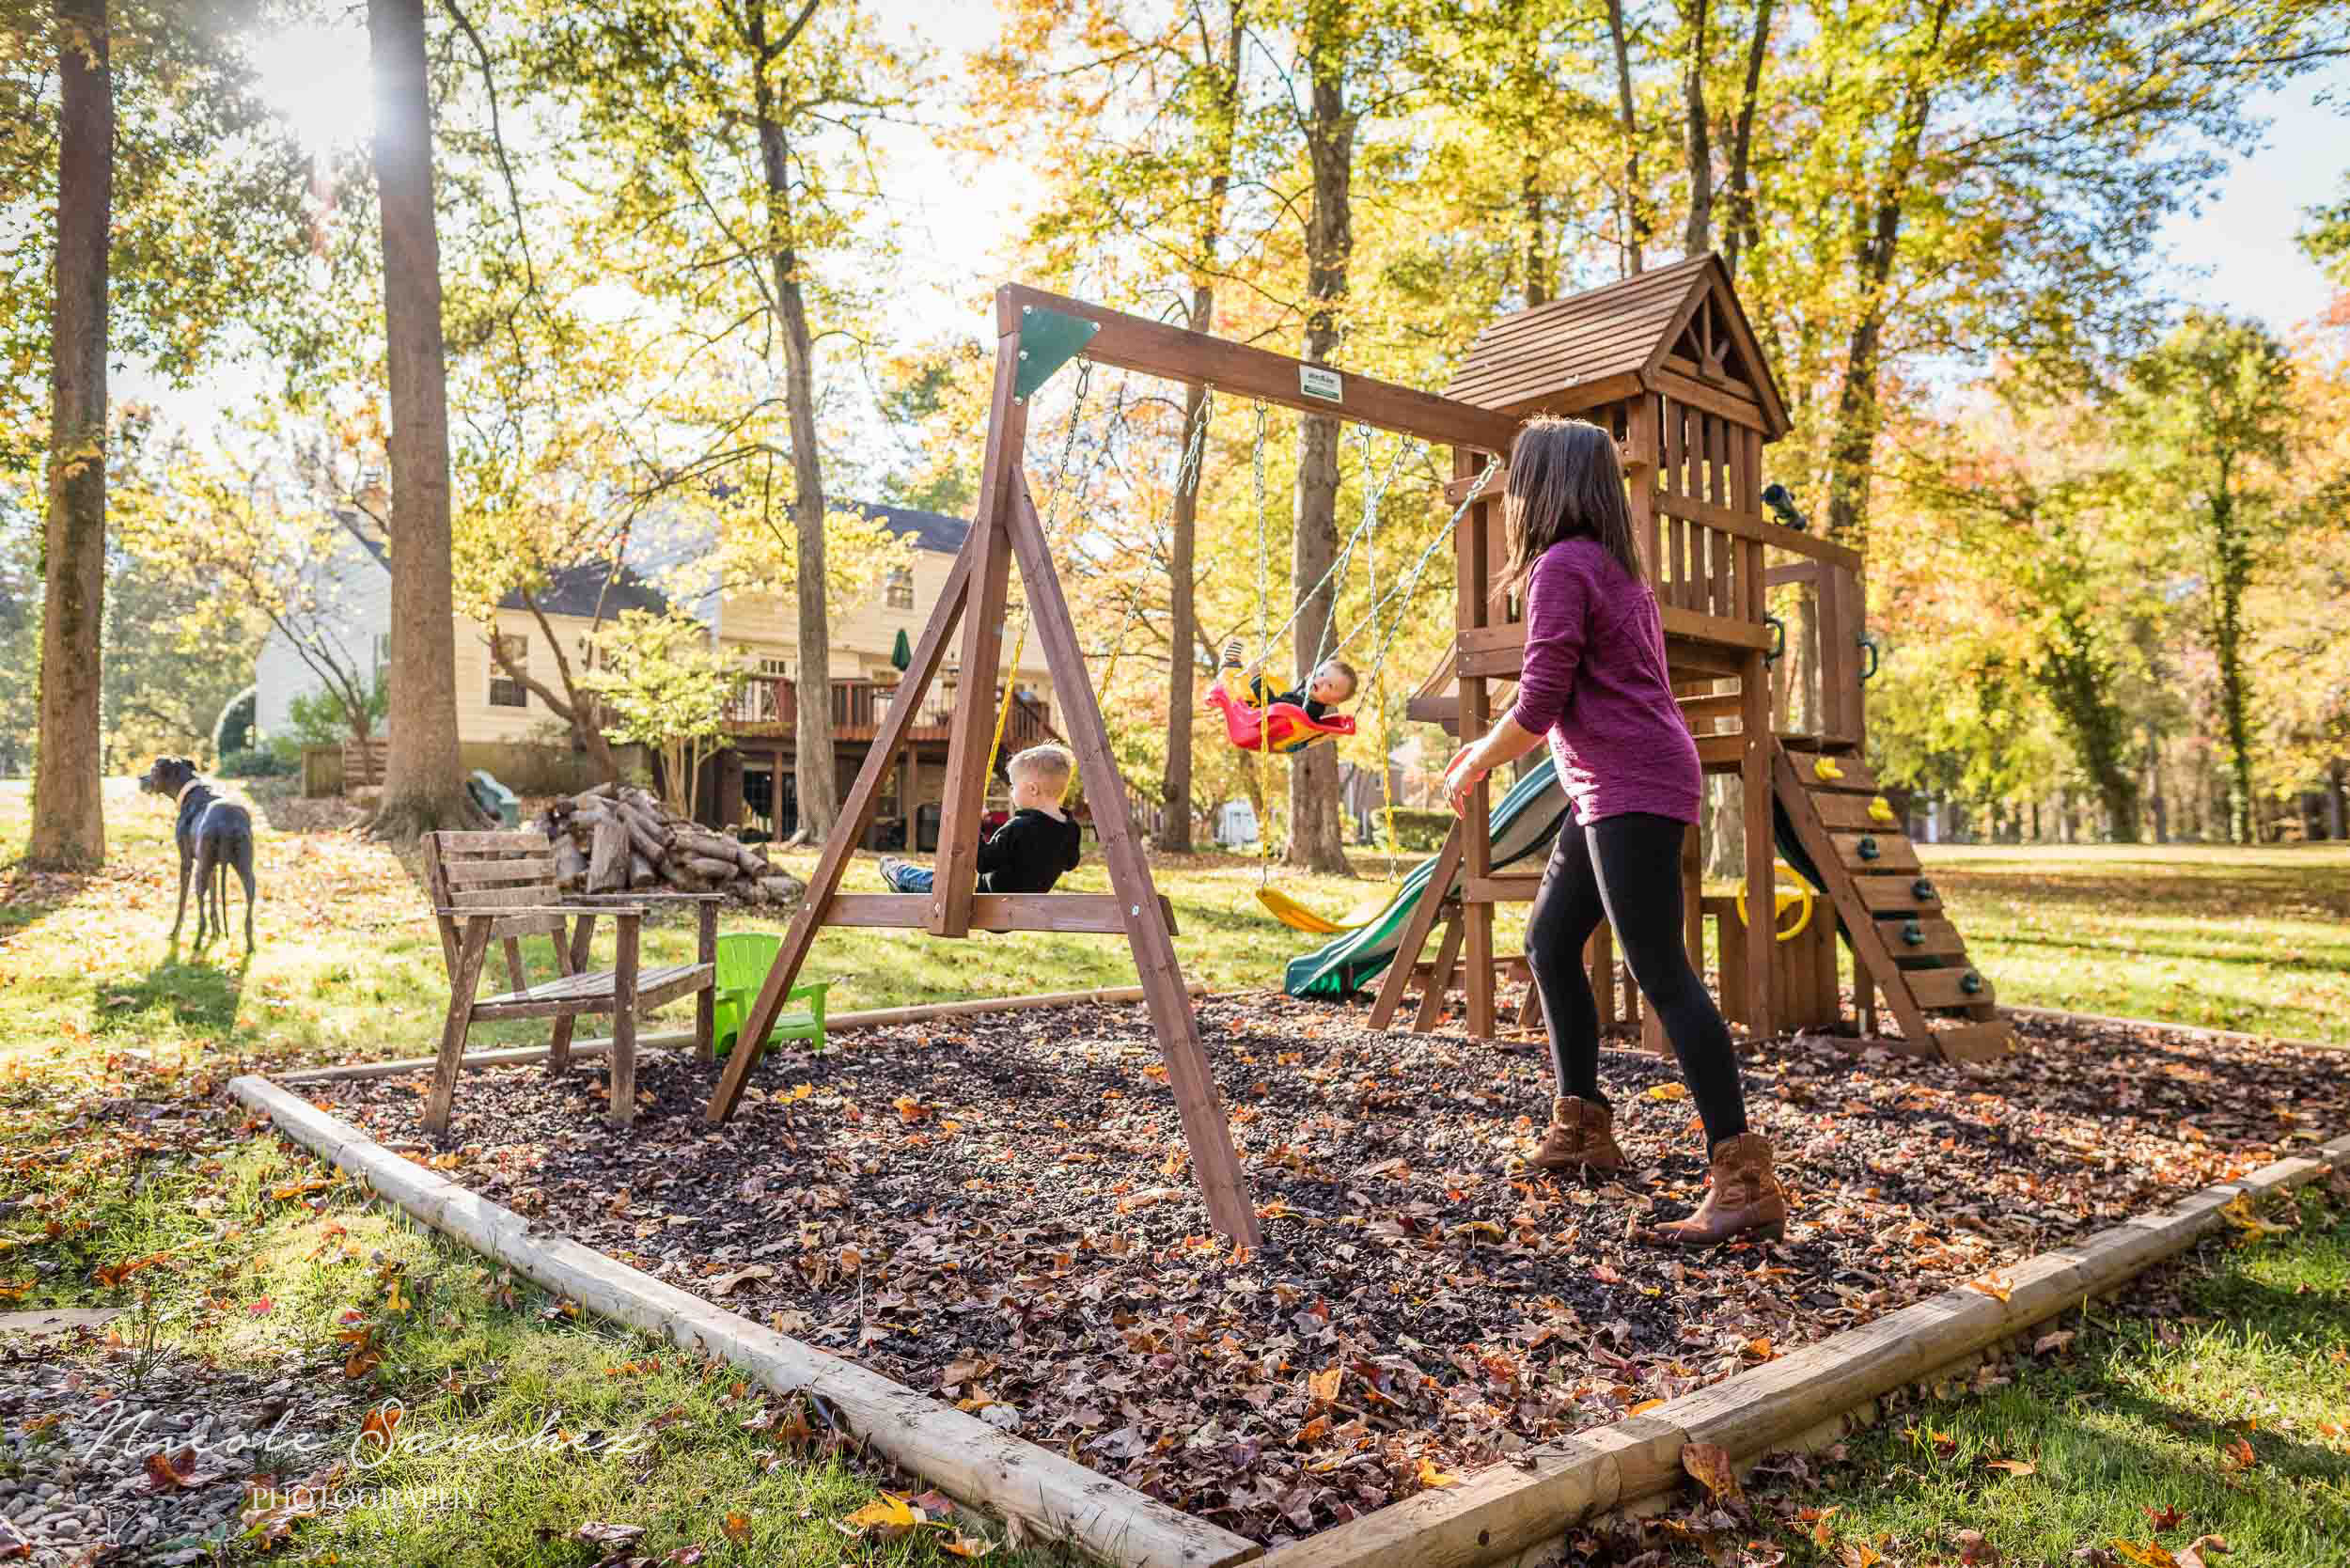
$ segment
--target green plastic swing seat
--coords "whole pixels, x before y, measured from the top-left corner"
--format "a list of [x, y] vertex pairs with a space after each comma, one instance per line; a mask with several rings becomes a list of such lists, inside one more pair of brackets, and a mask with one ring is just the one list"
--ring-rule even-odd
[[[714, 1052], [721, 1058], [729, 1053], [740, 1036], [758, 991], [771, 970], [782, 945], [782, 935], [770, 933], [744, 933], [721, 935], [716, 944], [713, 1015]], [[809, 1041], [811, 1052], [820, 1053], [825, 1048], [825, 996], [830, 981], [821, 980], [794, 985], [786, 996], [785, 1004], [807, 1002], [805, 1010], [781, 1011], [775, 1020], [771, 1039]]]

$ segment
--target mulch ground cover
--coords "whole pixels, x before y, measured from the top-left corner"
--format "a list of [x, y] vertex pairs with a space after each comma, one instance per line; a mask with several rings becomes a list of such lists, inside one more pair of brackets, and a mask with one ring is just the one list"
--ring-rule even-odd
[[1577, 1429], [1603, 1423], [1968, 1280], [1997, 1291], [2000, 1267], [2350, 1128], [2350, 1079], [2340, 1053], [2209, 1042], [2159, 1030], [2020, 1021], [2028, 1049], [2002, 1062], [1956, 1067], [1801, 1040], [1746, 1058], [1751, 1116], [1777, 1145], [1794, 1213], [1785, 1241], [1679, 1256], [1634, 1241], [1636, 1227], [1687, 1212], [1702, 1191], [1701, 1137], [1670, 1063], [1634, 1049], [1606, 1052], [1602, 1074], [1637, 1175], [1596, 1185], [1557, 1184], [1525, 1169], [1550, 1091], [1540, 1046], [1365, 1030], [1364, 1012], [1254, 996], [1204, 1001], [1200, 1026], [1263, 1215], [1264, 1245], [1238, 1255], [1214, 1238], [1191, 1186], [1174, 1109], [1143, 1009], [1102, 1006], [964, 1018], [840, 1036], [827, 1056], [771, 1055], [731, 1124], [714, 1131], [702, 1121], [713, 1069], [682, 1055], [640, 1062], [638, 1122], [630, 1134], [606, 1129], [600, 1065], [551, 1080], [538, 1065], [468, 1074], [446, 1138], [419, 1131], [424, 1077], [313, 1086], [318, 1103], [479, 1191], [623, 1261], [961, 1406], [1183, 1509], [1270, 1544], [1309, 1533]]

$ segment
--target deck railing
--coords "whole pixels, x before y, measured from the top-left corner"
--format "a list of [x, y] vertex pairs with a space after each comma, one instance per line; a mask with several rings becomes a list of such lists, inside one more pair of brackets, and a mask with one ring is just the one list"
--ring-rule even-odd
[[[783, 733], [796, 730], [799, 709], [797, 685], [786, 677], [761, 676], [747, 680], [728, 703], [724, 717], [728, 725], [771, 727]], [[888, 713], [901, 688], [863, 679], [843, 679], [831, 682], [831, 722], [836, 735], [870, 739]], [[1005, 728], [1001, 752], [1007, 756], [1028, 745], [1058, 738], [1043, 700], [1023, 694], [1015, 698]], [[954, 688], [933, 685], [915, 721], [916, 733], [929, 739], [943, 736], [951, 721], [955, 698]], [[993, 700], [1001, 703], [1004, 688], [995, 687]]]

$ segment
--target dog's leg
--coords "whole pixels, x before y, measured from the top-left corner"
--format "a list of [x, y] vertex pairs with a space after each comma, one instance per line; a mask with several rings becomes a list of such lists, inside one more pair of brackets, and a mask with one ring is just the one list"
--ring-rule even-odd
[[200, 950], [208, 940], [211, 896], [214, 879], [213, 842], [209, 838], [200, 839], [196, 845], [194, 872], [198, 916], [198, 921], [195, 937], [195, 947]]
[[253, 917], [256, 883], [253, 842], [249, 837], [241, 840], [237, 847], [234, 863], [244, 892], [244, 921], [246, 950], [249, 956], [254, 949]]
[[180, 842], [180, 866], [179, 897], [174, 924], [169, 938], [169, 945], [176, 949], [183, 922], [190, 884], [193, 860], [192, 847], [183, 837]]

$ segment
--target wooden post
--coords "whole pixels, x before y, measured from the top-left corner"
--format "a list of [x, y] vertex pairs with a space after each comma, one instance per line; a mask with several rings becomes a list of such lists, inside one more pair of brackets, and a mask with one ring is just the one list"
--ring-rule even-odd
[[[1126, 931], [1210, 1220], [1233, 1246], [1255, 1246], [1260, 1238], [1257, 1217], [1212, 1073], [1208, 1066], [1160, 900], [1132, 824], [1127, 798], [1047, 541], [1024, 479], [1015, 478], [1009, 532], [1022, 570], [1034, 633], [1042, 644], [1056, 689], [1061, 693], [1068, 731], [1111, 884], [1126, 913]], [[964, 709], [994, 706], [965, 699]]]
[[[1770, 694], [1762, 652], [1748, 654], [1741, 677], [1741, 728], [1740, 770], [1745, 872], [1749, 929], [1743, 976], [1733, 977], [1725, 964], [1720, 984], [1726, 992], [1732, 984], [1743, 984], [1746, 995], [1745, 1010], [1751, 1037], [1760, 1040], [1773, 1032], [1771, 964], [1775, 877], [1771, 752], [1775, 744], [1770, 726]], [[1748, 541], [1748, 566], [1757, 565], [1762, 547]]]
[[435, 1134], [446, 1132], [493, 921], [490, 915], [467, 916], [459, 944], [457, 963], [451, 967], [451, 996], [440, 1049], [422, 1121], [426, 1129]]
[[1458, 877], [1464, 857], [1465, 826], [1457, 821], [1448, 832], [1431, 877], [1407, 921], [1391, 960], [1371, 1016], [1371, 1027], [1381, 1031], [1392, 1027], [1411, 976], [1454, 880]]
[[1421, 1001], [1415, 1019], [1415, 1028], [1421, 1033], [1433, 1030], [1440, 1020], [1444, 1002], [1458, 964], [1465, 930], [1461, 905], [1455, 904], [1447, 919], [1437, 954], [1422, 990]]
[[[1479, 500], [1455, 532], [1457, 568], [1456, 623], [1462, 633], [1493, 620], [1491, 537], [1487, 512], [1493, 502]], [[1465, 896], [1462, 907], [1465, 944], [1466, 1026], [1470, 1036], [1488, 1040], [1496, 1033], [1493, 973], [1494, 905]], [[1475, 882], [1492, 875], [1490, 831], [1492, 792], [1490, 776], [1474, 790], [1462, 827], [1466, 878]], [[1483, 737], [1491, 724], [1486, 679], [1463, 675], [1459, 680], [1459, 741], [1464, 747]], [[1453, 458], [1455, 478], [1472, 478], [1483, 466], [1475, 451], [1456, 447]]]
[[639, 969], [641, 915], [630, 912], [616, 914], [616, 963], [614, 982], [613, 1045], [609, 1063], [607, 1124], [624, 1129], [633, 1123], [635, 1085], [636, 994]]
[[1001, 653], [1011, 556], [1006, 527], [1024, 451], [1026, 409], [1015, 395], [1021, 329], [1016, 319], [1002, 321], [980, 497], [973, 532], [979, 542], [969, 592], [970, 614], [964, 622], [961, 678], [967, 690], [959, 695], [951, 725], [939, 846], [928, 927], [932, 935], [961, 937], [968, 933], [995, 715], [993, 695]]

